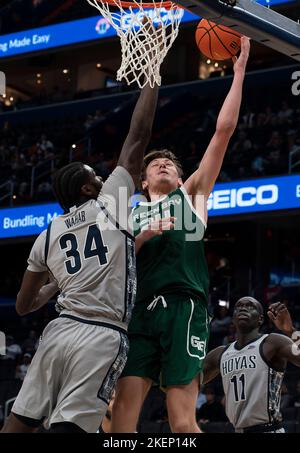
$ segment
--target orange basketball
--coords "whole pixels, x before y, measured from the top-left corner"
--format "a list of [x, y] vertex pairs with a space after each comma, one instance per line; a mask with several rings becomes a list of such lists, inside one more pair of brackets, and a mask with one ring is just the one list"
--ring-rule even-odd
[[237, 32], [225, 26], [216, 24], [203, 18], [199, 23], [197, 27], [195, 36], [197, 45], [200, 51], [207, 57], [214, 60], [226, 60], [236, 55], [240, 49], [240, 41], [241, 35]]

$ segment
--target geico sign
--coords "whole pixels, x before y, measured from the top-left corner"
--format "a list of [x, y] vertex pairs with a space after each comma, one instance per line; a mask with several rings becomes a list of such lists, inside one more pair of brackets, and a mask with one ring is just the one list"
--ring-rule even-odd
[[273, 184], [268, 185], [264, 185], [257, 187], [250, 186], [237, 189], [215, 190], [210, 196], [208, 200], [208, 210], [215, 209], [226, 209], [238, 207], [250, 207], [256, 205], [268, 205], [276, 203], [278, 200], [278, 186]]
[[183, 9], [172, 10], [168, 10], [164, 8], [159, 8], [157, 9], [149, 9], [142, 11], [138, 11], [134, 14], [134, 18], [132, 13], [123, 14], [121, 17], [121, 25], [122, 29], [131, 28], [134, 24], [134, 27], [138, 28], [140, 27], [145, 16], [149, 17], [154, 24], [167, 23], [173, 21], [175, 17], [178, 21], [182, 17], [184, 13]]

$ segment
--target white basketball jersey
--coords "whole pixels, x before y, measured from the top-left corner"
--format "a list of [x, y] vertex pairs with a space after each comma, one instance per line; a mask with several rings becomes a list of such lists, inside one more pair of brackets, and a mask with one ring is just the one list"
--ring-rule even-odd
[[40, 271], [49, 270], [57, 282], [60, 292], [58, 303], [61, 313], [109, 323], [126, 329], [130, 318], [136, 291], [135, 257], [134, 240], [128, 227], [120, 228], [119, 221], [124, 225], [126, 220], [116, 214], [120, 204], [119, 187], [127, 189], [127, 198], [123, 202], [129, 217], [130, 211], [129, 196], [133, 195], [134, 189], [133, 179], [123, 167], [117, 167], [104, 184], [97, 200], [90, 200], [78, 207], [73, 207], [69, 212], [54, 219], [48, 229], [39, 236], [32, 249], [28, 262], [28, 269], [32, 271]]
[[268, 335], [263, 335], [240, 350], [236, 349], [237, 342], [232, 343], [221, 355], [220, 364], [220, 371], [222, 378], [224, 391], [226, 398], [226, 413], [230, 421], [236, 429], [244, 428], [267, 423], [275, 423], [281, 421], [280, 406], [280, 391], [284, 373], [275, 370], [269, 367], [263, 357], [262, 348], [263, 343]]

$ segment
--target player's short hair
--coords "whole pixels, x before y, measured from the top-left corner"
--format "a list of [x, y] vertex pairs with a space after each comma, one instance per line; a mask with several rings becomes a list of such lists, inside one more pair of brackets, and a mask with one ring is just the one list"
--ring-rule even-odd
[[74, 162], [67, 165], [58, 170], [54, 175], [53, 182], [53, 190], [56, 197], [59, 203], [64, 210], [66, 210], [75, 205], [76, 205], [80, 198], [81, 194], [81, 187], [89, 181], [90, 174], [84, 164], [80, 162]]
[[178, 177], [181, 178], [183, 175], [183, 171], [182, 166], [179, 160], [176, 155], [172, 152], [166, 149], [161, 149], [163, 150], [154, 150], [147, 154], [144, 158], [141, 177], [143, 181], [144, 180], [146, 176], [146, 170], [151, 161], [155, 159], [162, 158], [166, 158], [172, 161], [175, 165], [177, 169], [178, 173]]

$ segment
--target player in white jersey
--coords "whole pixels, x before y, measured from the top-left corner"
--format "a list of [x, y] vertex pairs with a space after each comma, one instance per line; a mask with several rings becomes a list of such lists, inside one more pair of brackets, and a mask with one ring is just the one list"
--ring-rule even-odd
[[[124, 367], [128, 350], [127, 329], [136, 290], [134, 239], [128, 225], [128, 218], [131, 210], [130, 199], [139, 181], [144, 151], [149, 141], [157, 102], [158, 87], [151, 88], [147, 84], [141, 93], [133, 114], [129, 131], [121, 152], [117, 167], [104, 184], [90, 167], [79, 162], [69, 164], [57, 172], [53, 187], [58, 200], [65, 212], [53, 220], [48, 229], [41, 233], [32, 248], [20, 291], [17, 297], [16, 308], [19, 315], [25, 315], [40, 308], [59, 287], [60, 293], [58, 301], [60, 316], [48, 324], [43, 333], [42, 339], [5, 426], [2, 432], [33, 432], [45, 420], [50, 432], [96, 432], [104, 415], [117, 379]], [[45, 287], [50, 272], [54, 282]]]
[[255, 299], [251, 297], [243, 297], [236, 303], [233, 316], [233, 320], [237, 330], [237, 340], [226, 347], [220, 346], [209, 353], [205, 359], [204, 368], [204, 383], [208, 382], [221, 373], [226, 403], [226, 413], [236, 432], [246, 433], [257, 432], [284, 432], [280, 410], [280, 390], [287, 362], [300, 366], [300, 334], [293, 326], [289, 312], [284, 304], [278, 302], [271, 305], [268, 310], [268, 315], [278, 329], [286, 335], [273, 333], [264, 335], [259, 334], [259, 330], [264, 318], [262, 305]]

